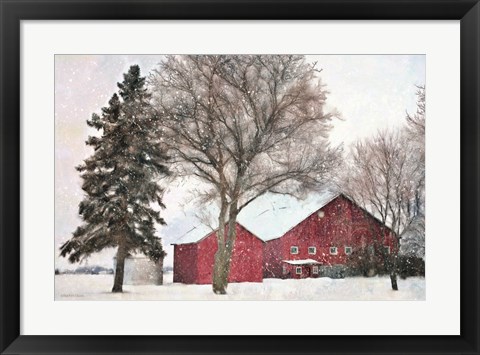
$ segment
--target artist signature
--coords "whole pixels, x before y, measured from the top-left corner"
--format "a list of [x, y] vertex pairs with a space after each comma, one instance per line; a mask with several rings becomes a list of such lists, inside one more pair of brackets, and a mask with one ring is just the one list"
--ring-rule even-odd
[[83, 295], [79, 294], [62, 294], [59, 296], [64, 297], [84, 297]]

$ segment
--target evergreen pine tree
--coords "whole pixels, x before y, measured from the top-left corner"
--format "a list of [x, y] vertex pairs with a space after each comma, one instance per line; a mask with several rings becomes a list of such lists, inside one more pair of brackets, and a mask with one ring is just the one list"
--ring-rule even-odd
[[165, 255], [160, 239], [155, 236], [155, 223], [165, 224], [158, 210], [152, 208], [154, 202], [162, 208], [166, 207], [162, 204], [162, 190], [157, 181], [168, 174], [166, 163], [167, 158], [161, 147], [157, 128], [157, 119], [150, 105], [150, 95], [145, 87], [145, 78], [140, 76], [140, 67], [134, 64], [124, 76], [123, 82], [118, 84], [120, 97], [116, 94], [110, 99], [108, 107], [102, 108], [101, 115], [93, 114], [87, 124], [103, 133], [99, 137], [91, 135], [85, 143], [94, 148], [94, 153], [76, 168], [81, 174], [83, 181], [82, 189], [87, 193], [79, 206], [79, 212], [84, 222], [75, 231], [72, 238], [60, 247], [62, 257], [68, 256], [69, 262], [77, 262], [94, 253], [110, 247], [117, 247], [115, 277], [112, 292], [122, 292], [125, 259], [131, 252], [140, 252], [156, 262]]

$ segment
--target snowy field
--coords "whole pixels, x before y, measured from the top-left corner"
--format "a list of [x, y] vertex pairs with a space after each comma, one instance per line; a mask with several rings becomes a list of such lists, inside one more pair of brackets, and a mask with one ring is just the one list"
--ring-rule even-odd
[[414, 277], [403, 280], [399, 279], [399, 291], [391, 291], [389, 276], [368, 278], [358, 277], [339, 279], [324, 278], [293, 280], [265, 279], [263, 283], [233, 283], [228, 286], [227, 295], [215, 295], [211, 290], [211, 285], [186, 285], [172, 282], [172, 273], [166, 273], [164, 277], [164, 285], [160, 286], [149, 285], [141, 286], [124, 285], [124, 294], [114, 294], [110, 292], [113, 284], [113, 275], [55, 275], [55, 300], [103, 300], [107, 301], [112, 300], [318, 300], [343, 300], [347, 301], [358, 300], [425, 300], [425, 278]]

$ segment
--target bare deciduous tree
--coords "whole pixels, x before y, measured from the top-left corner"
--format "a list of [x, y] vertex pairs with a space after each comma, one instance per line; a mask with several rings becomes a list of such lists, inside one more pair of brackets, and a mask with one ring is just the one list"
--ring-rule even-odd
[[[423, 183], [423, 164], [415, 157], [415, 147], [409, 144], [409, 140], [404, 131], [380, 131], [374, 137], [357, 142], [352, 148], [351, 161], [347, 174], [344, 179], [344, 189], [362, 206], [379, 218], [383, 224], [391, 226], [399, 242], [403, 231], [412, 223], [414, 216], [411, 212], [412, 204], [416, 197], [419, 185]], [[398, 252], [398, 248], [394, 249], [390, 255], [382, 251], [385, 262], [385, 267], [390, 274], [392, 289], [398, 290], [396, 268]]]
[[407, 122], [407, 136], [410, 140], [409, 144], [415, 147], [411, 159], [415, 161], [419, 166], [419, 171], [417, 184], [417, 188], [415, 192], [415, 197], [411, 202], [411, 207], [409, 211], [412, 218], [412, 222], [405, 230], [402, 236], [402, 251], [404, 254], [418, 257], [424, 257], [425, 253], [425, 127], [425, 86], [417, 86], [417, 111], [412, 115], [407, 112], [406, 118]]
[[409, 132], [411, 136], [416, 138], [423, 147], [425, 140], [425, 111], [426, 107], [425, 96], [426, 93], [425, 86], [417, 86], [417, 93], [416, 91], [417, 99], [417, 108], [416, 113], [412, 115], [407, 112], [406, 116], [408, 127]]
[[179, 174], [197, 177], [211, 186], [211, 190], [207, 191], [206, 198], [218, 200], [220, 208], [217, 233], [218, 249], [215, 256], [213, 275], [213, 292], [221, 294], [226, 293], [231, 257], [236, 238], [235, 225], [237, 217], [241, 210], [257, 197], [269, 190], [291, 193], [316, 186], [327, 178], [328, 174], [338, 162], [338, 149], [330, 148], [326, 138], [330, 129], [329, 121], [334, 115], [323, 112], [327, 92], [321, 84], [314, 64], [307, 63], [302, 55], [261, 55], [213, 56], [169, 56], [152, 75], [150, 82], [154, 91], [155, 106], [162, 117], [163, 128]]

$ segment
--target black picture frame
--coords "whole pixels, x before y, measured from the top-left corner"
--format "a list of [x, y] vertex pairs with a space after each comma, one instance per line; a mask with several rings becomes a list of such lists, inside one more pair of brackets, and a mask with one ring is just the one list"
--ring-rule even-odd
[[[247, 0], [140, 0], [109, 1], [67, 0], [0, 0], [1, 22], [1, 87], [0, 154], [1, 158], [0, 183], [1, 208], [0, 219], [0, 249], [1, 253], [0, 276], [1, 298], [0, 307], [0, 349], [2, 354], [202, 354], [291, 354], [295, 353], [342, 354], [415, 354], [425, 353], [440, 354], [479, 354], [480, 345], [479, 308], [479, 225], [478, 212], [479, 190], [479, 120], [480, 6], [477, 0], [297, 0], [259, 1]], [[20, 21], [25, 20], [112, 20], [185, 19], [235, 20], [242, 19], [288, 19], [307, 20], [311, 19], [426, 20], [461, 20], [461, 336], [295, 336], [168, 336], [20, 336], [20, 207], [20, 162], [21, 156], [20, 123]]]

